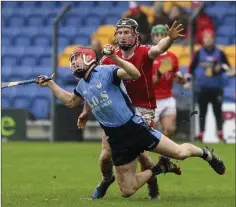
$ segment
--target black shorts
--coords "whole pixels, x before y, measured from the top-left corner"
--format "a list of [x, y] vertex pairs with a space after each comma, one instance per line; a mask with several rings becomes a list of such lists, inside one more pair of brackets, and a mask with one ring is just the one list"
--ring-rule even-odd
[[113, 164], [116, 166], [124, 165], [129, 163], [136, 159], [144, 150], [148, 151], [153, 149], [157, 146], [159, 142], [161, 137], [161, 133], [147, 125], [145, 121], [140, 117], [136, 115], [129, 121], [125, 124], [119, 127], [108, 127], [102, 126], [105, 132], [108, 137], [108, 142], [111, 148]]

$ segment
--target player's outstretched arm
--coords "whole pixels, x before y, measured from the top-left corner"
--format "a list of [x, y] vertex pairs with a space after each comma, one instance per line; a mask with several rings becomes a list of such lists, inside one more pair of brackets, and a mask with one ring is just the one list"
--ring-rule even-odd
[[172, 45], [173, 41], [177, 39], [178, 38], [186, 36], [181, 34], [180, 34], [184, 29], [182, 28], [182, 24], [178, 24], [177, 26], [177, 21], [175, 21], [169, 29], [168, 25], [166, 25], [167, 31], [167, 37], [166, 37], [161, 40], [160, 40], [158, 44], [152, 47], [151, 48], [148, 53], [149, 57], [153, 59], [154, 59], [161, 54], [168, 50], [171, 45]]
[[134, 80], [138, 79], [141, 75], [137, 68], [131, 63], [125, 60], [124, 60], [115, 54], [115, 48], [111, 45], [106, 45], [103, 50], [103, 54], [107, 56], [112, 59], [115, 63], [116, 65], [120, 67], [117, 72], [117, 76], [121, 79], [130, 79]]
[[49, 87], [52, 91], [55, 96], [67, 106], [67, 107], [72, 108], [79, 106], [83, 101], [83, 98], [74, 94], [73, 92], [71, 93], [70, 93], [66, 91], [60, 87], [52, 80], [46, 82], [46, 81], [43, 80], [48, 76], [44, 76], [42, 75], [38, 77], [36, 83], [43, 87]]

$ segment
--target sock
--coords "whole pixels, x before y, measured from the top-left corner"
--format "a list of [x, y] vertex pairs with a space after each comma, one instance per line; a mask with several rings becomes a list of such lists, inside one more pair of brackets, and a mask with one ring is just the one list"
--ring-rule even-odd
[[102, 172], [102, 177], [104, 182], [109, 182], [112, 178], [113, 172], [111, 172], [107, 174], [103, 173]]
[[100, 165], [101, 167], [101, 169], [103, 181], [108, 182], [112, 179], [113, 173], [113, 164], [111, 160], [103, 160]]
[[148, 185], [149, 196], [152, 198], [156, 198], [160, 193], [159, 192], [159, 187], [158, 185], [156, 176], [154, 176], [150, 178], [147, 183]]
[[200, 157], [204, 159], [204, 160], [211, 161], [212, 157], [210, 153], [207, 153], [209, 152], [204, 149], [202, 149], [203, 151], [203, 155]]

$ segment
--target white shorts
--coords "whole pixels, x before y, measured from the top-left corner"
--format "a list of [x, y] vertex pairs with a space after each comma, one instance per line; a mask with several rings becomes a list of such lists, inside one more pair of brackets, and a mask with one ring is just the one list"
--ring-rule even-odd
[[135, 113], [143, 118], [148, 125], [153, 126], [154, 122], [155, 114], [155, 109], [153, 109], [142, 107], [134, 107], [135, 109]]
[[172, 97], [170, 97], [168, 98], [156, 100], [157, 108], [155, 110], [155, 122], [159, 121], [161, 117], [168, 115], [175, 115], [177, 113], [176, 110], [176, 100]]

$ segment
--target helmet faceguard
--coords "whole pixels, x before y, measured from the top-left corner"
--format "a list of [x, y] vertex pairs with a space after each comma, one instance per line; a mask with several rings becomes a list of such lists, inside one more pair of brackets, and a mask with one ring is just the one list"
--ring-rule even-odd
[[[74, 75], [79, 78], [83, 78], [88, 69], [94, 64], [97, 64], [97, 59], [96, 52], [91, 48], [89, 48], [77, 47], [72, 53], [70, 57], [70, 68]], [[78, 56], [80, 56], [79, 60], [78, 57]], [[85, 67], [86, 66], [88, 67]]]
[[136, 45], [138, 41], [139, 35], [138, 27], [139, 27], [138, 23], [134, 20], [130, 18], [123, 18], [125, 19], [121, 19], [117, 22], [115, 32], [115, 37], [117, 34], [117, 30], [120, 28], [131, 28], [133, 33], [137, 35], [137, 36], [134, 41], [133, 37], [127, 38], [125, 42], [122, 43], [122, 41], [116, 40], [118, 45], [121, 49], [126, 51], [130, 49]]

